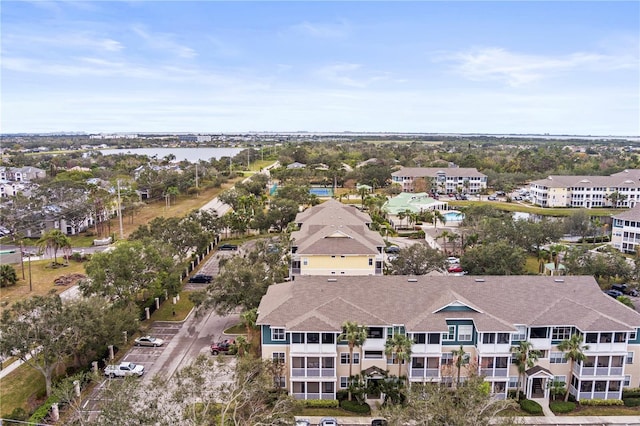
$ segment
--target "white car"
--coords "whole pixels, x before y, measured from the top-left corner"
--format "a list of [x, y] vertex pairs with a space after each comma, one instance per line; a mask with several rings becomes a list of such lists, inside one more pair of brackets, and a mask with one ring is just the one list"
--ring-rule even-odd
[[162, 339], [150, 336], [145, 336], [135, 339], [135, 345], [138, 346], [148, 346], [155, 347], [162, 346], [164, 342]]
[[459, 264], [460, 262], [459, 258], [455, 257], [448, 257], [447, 260], [447, 262], [451, 265]]

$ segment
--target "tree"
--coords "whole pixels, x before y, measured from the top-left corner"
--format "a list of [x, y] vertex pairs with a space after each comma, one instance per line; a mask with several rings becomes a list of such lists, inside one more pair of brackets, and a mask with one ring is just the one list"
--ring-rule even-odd
[[521, 275], [525, 272], [526, 254], [524, 250], [518, 247], [514, 247], [510, 244], [506, 242], [493, 243], [485, 244], [468, 249], [461, 258], [461, 267], [471, 275]]
[[436, 383], [415, 384], [408, 389], [401, 403], [387, 403], [381, 408], [380, 415], [386, 418], [391, 425], [404, 425], [409, 424], [419, 426], [446, 425], [465, 426], [513, 425], [517, 424], [513, 418], [499, 415], [503, 410], [516, 406], [512, 400], [499, 400], [492, 397], [489, 391], [489, 383], [477, 375], [473, 375], [466, 380], [463, 385], [453, 390], [447, 388]]
[[611, 202], [612, 207], [614, 208], [618, 208], [620, 203], [626, 200], [628, 196], [617, 191], [616, 191], [605, 197]]
[[406, 248], [401, 249], [395, 259], [391, 260], [391, 270], [394, 275], [424, 275], [432, 271], [442, 271], [446, 270], [446, 257], [443, 253], [424, 244], [420, 243], [416, 243]]
[[[570, 362], [570, 371], [573, 371], [575, 362], [583, 362], [586, 358], [584, 351], [589, 350], [589, 345], [583, 345], [583, 338], [581, 334], [575, 333], [577, 334], [572, 334], [570, 338], [564, 340], [557, 345], [558, 350], [564, 353], [564, 358]], [[568, 401], [569, 393], [569, 387], [567, 382], [567, 387], [564, 399], [565, 403]]]
[[299, 206], [296, 201], [288, 199], [284, 199], [277, 197], [270, 203], [266, 217], [269, 224], [275, 228], [278, 232], [282, 232], [287, 226], [290, 223], [294, 220], [298, 212]]
[[[540, 352], [534, 349], [532, 343], [527, 341], [520, 341], [517, 346], [512, 347], [511, 351], [514, 355], [513, 362], [518, 368], [519, 377], [523, 392], [526, 391], [524, 380], [526, 370], [534, 366], [540, 356]], [[517, 398], [519, 401], [519, 393]]]
[[397, 377], [401, 378], [402, 363], [410, 361], [413, 342], [405, 333], [395, 332], [392, 337], [387, 339], [385, 343], [385, 354], [387, 357], [394, 356], [394, 361], [398, 363], [398, 373]]
[[0, 326], [0, 353], [11, 354], [17, 357], [30, 367], [36, 369], [44, 376], [47, 396], [51, 395], [53, 375], [59, 363], [73, 352], [72, 335], [70, 331], [71, 323], [59, 297], [54, 292], [44, 296], [35, 296], [25, 300], [14, 303], [11, 308], [3, 311]]
[[54, 254], [54, 259], [53, 266], [57, 265], [57, 255], [58, 251], [62, 248], [70, 248], [71, 244], [70, 239], [59, 230], [57, 229], [51, 229], [44, 234], [36, 243], [38, 246], [44, 250], [52, 249]]
[[0, 267], [0, 288], [12, 286], [16, 284], [18, 280], [18, 277], [14, 267], [10, 265], [6, 264], [2, 264]]
[[582, 242], [585, 242], [586, 237], [591, 234], [592, 223], [589, 216], [588, 212], [584, 209], [580, 209], [572, 213], [564, 219], [565, 226], [565, 230], [569, 233], [573, 235], [580, 235]]
[[464, 349], [462, 345], [460, 345], [459, 349], [450, 351], [454, 358], [454, 364], [456, 368], [456, 387], [460, 387], [461, 370], [464, 365], [468, 363], [468, 355]]
[[[349, 381], [353, 375], [352, 371], [353, 363], [353, 352], [355, 347], [361, 347], [364, 343], [367, 337], [367, 332], [366, 327], [361, 325], [356, 322], [348, 321], [345, 321], [342, 326], [343, 331], [338, 337], [338, 341], [347, 341], [349, 349]], [[349, 389], [348, 397], [351, 401], [351, 392]]]

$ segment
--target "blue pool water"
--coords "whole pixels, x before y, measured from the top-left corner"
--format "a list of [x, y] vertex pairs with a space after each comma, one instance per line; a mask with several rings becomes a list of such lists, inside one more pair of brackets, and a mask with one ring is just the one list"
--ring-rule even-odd
[[315, 187], [309, 189], [310, 194], [313, 194], [319, 197], [329, 197], [333, 196], [333, 190], [330, 188], [321, 188]]
[[443, 215], [447, 222], [461, 222], [464, 218], [464, 214], [461, 213], [456, 211], [449, 211], [451, 212], [443, 213]]

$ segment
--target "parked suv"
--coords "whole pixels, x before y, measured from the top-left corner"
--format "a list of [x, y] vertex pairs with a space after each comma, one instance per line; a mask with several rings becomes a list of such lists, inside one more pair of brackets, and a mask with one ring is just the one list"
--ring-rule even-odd
[[189, 278], [188, 282], [191, 283], [211, 283], [213, 279], [213, 276], [209, 275], [201, 274], [197, 274]]
[[220, 341], [211, 345], [210, 350], [212, 355], [217, 355], [221, 353], [226, 354], [230, 353], [234, 346], [235, 342], [233, 339], [227, 339]]
[[627, 284], [613, 284], [611, 287], [612, 290], [620, 291], [621, 293], [632, 296], [637, 297], [639, 294], [637, 290], [628, 286]]

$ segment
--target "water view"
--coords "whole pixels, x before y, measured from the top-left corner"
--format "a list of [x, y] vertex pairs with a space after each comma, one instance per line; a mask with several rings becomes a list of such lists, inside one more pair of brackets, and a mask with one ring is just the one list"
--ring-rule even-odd
[[173, 154], [177, 161], [188, 161], [192, 163], [196, 163], [200, 160], [208, 161], [212, 158], [219, 159], [223, 157], [236, 156], [243, 148], [220, 148], [212, 147], [190, 148], [183, 148], [177, 147], [175, 148], [143, 148], [121, 149], [105, 149], [100, 151], [103, 155], [126, 154], [134, 154], [147, 156], [152, 158], [153, 157], [160, 159], [168, 155]]

